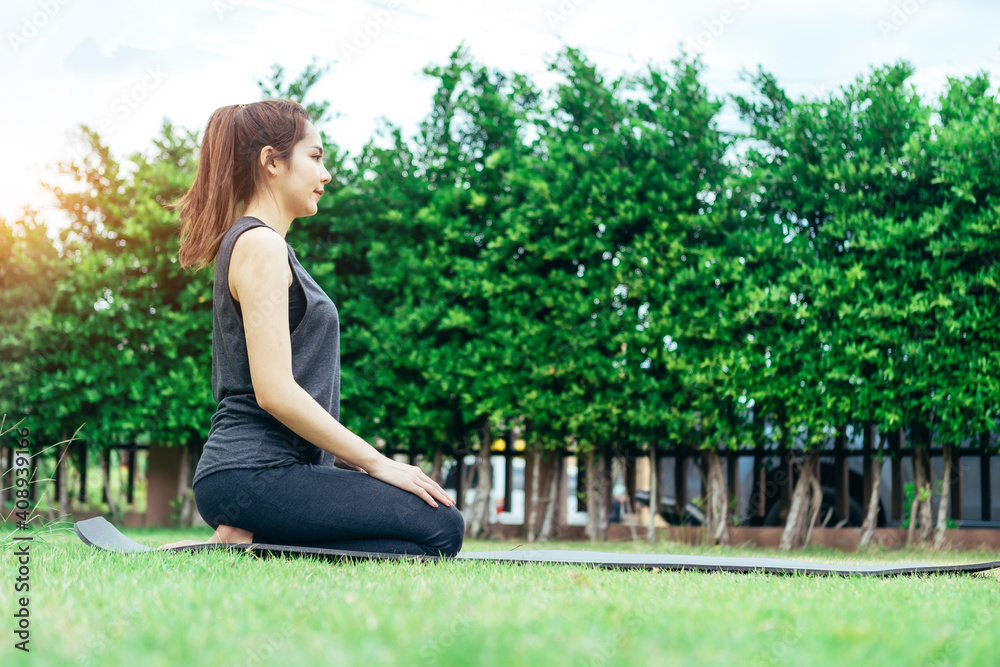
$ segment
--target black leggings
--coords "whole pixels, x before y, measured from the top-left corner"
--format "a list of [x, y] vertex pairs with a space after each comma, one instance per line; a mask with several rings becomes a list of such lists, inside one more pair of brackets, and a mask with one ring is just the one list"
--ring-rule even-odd
[[287, 466], [259, 469], [234, 469], [217, 471], [199, 479], [193, 488], [198, 511], [213, 529], [222, 524], [251, 531], [253, 542], [384, 553], [455, 556], [462, 548], [465, 526], [464, 518], [458, 508], [440, 503], [435, 508], [415, 494], [357, 471], [307, 464], [296, 464]]

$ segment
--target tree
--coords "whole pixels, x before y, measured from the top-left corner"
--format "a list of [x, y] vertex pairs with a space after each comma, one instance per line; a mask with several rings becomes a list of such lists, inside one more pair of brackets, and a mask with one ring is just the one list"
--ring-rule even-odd
[[[889, 232], [898, 220], [910, 221], [916, 201], [905, 195], [929, 183], [928, 171], [915, 163], [927, 131], [927, 110], [905, 82], [913, 68], [901, 63], [876, 69], [829, 100], [790, 102], [770, 75], [760, 72], [755, 80], [759, 95], [767, 101], [759, 106], [737, 97], [743, 117], [753, 123], [753, 134], [766, 148], [748, 152], [748, 165], [762, 185], [758, 216], [769, 223], [762, 228], [772, 247], [783, 248], [776, 276], [771, 268], [755, 271], [773, 308], [753, 307], [755, 313], [767, 313], [767, 325], [754, 331], [775, 371], [764, 387], [760, 399], [778, 414], [781, 427], [800, 439], [805, 451], [782, 540], [783, 549], [805, 544], [822, 502], [822, 490], [814, 478], [820, 450], [851, 421], [858, 425], [899, 423], [897, 386], [886, 392], [885, 383], [892, 383], [892, 347], [899, 357], [899, 345], [886, 342], [899, 339], [899, 327], [908, 328], [907, 299], [918, 284], [899, 280], [914, 267], [879, 250], [900, 245], [874, 236]], [[790, 307], [776, 305], [787, 299]]]
[[674, 61], [673, 77], [653, 66], [634, 79], [635, 99], [629, 103], [626, 125], [619, 134], [632, 151], [615, 176], [621, 218], [628, 219], [630, 234], [615, 253], [618, 279], [625, 287], [621, 305], [623, 340], [628, 359], [622, 362], [635, 396], [627, 413], [629, 423], [642, 425], [653, 446], [663, 432], [676, 444], [701, 450], [707, 500], [706, 527], [709, 541], [728, 544], [727, 497], [719, 449], [734, 449], [747, 416], [738, 398], [742, 396], [732, 336], [732, 297], [742, 284], [743, 262], [737, 242], [742, 222], [736, 212], [743, 195], [730, 184], [731, 168], [723, 160], [731, 141], [713, 125], [722, 103], [711, 98], [700, 80], [701, 60], [682, 55]]

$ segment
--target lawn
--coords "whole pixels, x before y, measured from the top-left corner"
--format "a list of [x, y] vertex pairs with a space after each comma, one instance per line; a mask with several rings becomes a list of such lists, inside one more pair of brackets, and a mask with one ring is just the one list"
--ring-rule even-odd
[[[100, 552], [80, 542], [66, 522], [35, 533], [30, 560], [30, 654], [14, 650], [15, 576], [17, 565], [10, 538], [3, 543], [0, 558], [6, 626], [0, 660], [2, 665], [363, 665], [581, 665], [989, 665], [1000, 661], [1000, 574], [889, 578], [885, 579], [599, 570], [595, 568], [545, 564], [367, 562], [339, 564], [304, 558], [283, 560], [239, 552], [120, 554]], [[848, 563], [911, 562], [968, 562], [1000, 559], [1000, 553], [883, 551], [862, 555], [812, 548], [792, 555], [795, 559]], [[676, 544], [551, 542], [521, 548], [556, 548], [744, 556], [789, 556], [775, 551], [694, 547]], [[156, 545], [181, 539], [208, 539], [210, 529], [194, 530], [126, 529], [125, 533], [141, 543]], [[518, 542], [466, 541], [465, 551], [511, 549]]]

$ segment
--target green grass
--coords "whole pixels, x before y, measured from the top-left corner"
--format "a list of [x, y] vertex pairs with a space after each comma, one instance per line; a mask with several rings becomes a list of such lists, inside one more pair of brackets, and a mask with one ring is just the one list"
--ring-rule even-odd
[[[338, 564], [306, 558], [282, 560], [240, 552], [211, 551], [131, 555], [100, 552], [79, 542], [68, 522], [35, 533], [31, 553], [31, 653], [13, 649], [14, 573], [17, 568], [10, 539], [0, 547], [5, 626], [0, 665], [363, 665], [581, 665], [994, 665], [1000, 652], [1000, 576], [996, 574], [875, 579], [601, 570], [589, 567], [539, 564], [372, 562]], [[795, 559], [848, 563], [910, 562], [949, 563], [1000, 560], [1000, 553], [883, 551], [862, 555], [813, 548], [791, 555]], [[520, 547], [749, 556], [789, 556], [766, 550], [702, 548], [675, 544], [554, 542]], [[151, 546], [182, 539], [208, 539], [211, 529], [194, 530], [125, 529], [132, 538]], [[510, 549], [518, 542], [466, 541], [465, 551]]]

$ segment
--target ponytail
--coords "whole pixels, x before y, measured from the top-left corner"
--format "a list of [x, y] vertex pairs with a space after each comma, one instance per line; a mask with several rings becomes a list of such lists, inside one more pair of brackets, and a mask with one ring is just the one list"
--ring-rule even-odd
[[193, 185], [173, 206], [180, 209], [181, 228], [178, 258], [182, 268], [200, 270], [210, 263], [217, 252], [222, 238], [235, 216], [237, 205], [233, 176], [234, 149], [236, 132], [234, 117], [239, 107], [234, 105], [217, 109], [210, 118], [203, 138], [197, 170]]
[[202, 142], [196, 176], [190, 189], [169, 207], [180, 210], [181, 229], [178, 259], [182, 268], [200, 270], [214, 261], [223, 237], [239, 214], [261, 189], [263, 179], [258, 159], [262, 148], [272, 146], [275, 150], [275, 159], [289, 159], [295, 144], [303, 137], [309, 117], [304, 108], [292, 100], [265, 100], [247, 105], [233, 105], [219, 108], [210, 116]]

